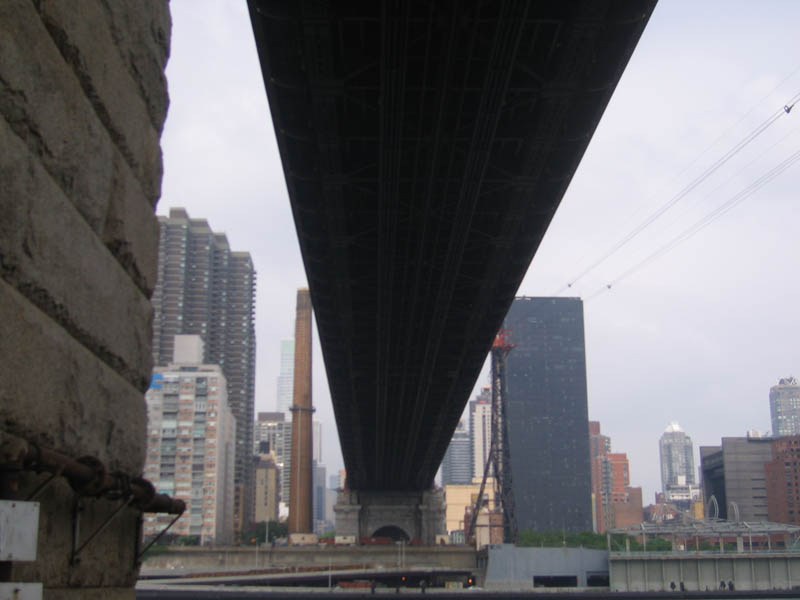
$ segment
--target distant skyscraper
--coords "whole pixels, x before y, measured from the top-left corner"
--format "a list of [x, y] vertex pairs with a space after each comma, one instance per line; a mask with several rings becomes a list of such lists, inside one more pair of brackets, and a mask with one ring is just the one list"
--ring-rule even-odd
[[489, 455], [491, 443], [491, 395], [489, 387], [484, 387], [470, 404], [469, 429], [472, 458], [472, 477], [482, 479]]
[[315, 533], [319, 534], [323, 533], [327, 529], [326, 498], [326, 470], [325, 466], [313, 461], [313, 516]]
[[312, 459], [321, 465], [323, 463], [322, 450], [322, 424], [318, 421], [313, 421], [312, 430]]
[[253, 423], [255, 374], [255, 339], [254, 314], [256, 275], [249, 252], [231, 252], [226, 236], [213, 231], [205, 219], [191, 219], [183, 208], [171, 209], [169, 217], [159, 217], [160, 228], [157, 282], [152, 299], [154, 309], [153, 330], [153, 357], [156, 365], [166, 365], [171, 361], [175, 334], [198, 334], [205, 342], [204, 363], [220, 365], [227, 381], [228, 402], [236, 421], [236, 453], [234, 479], [235, 493], [234, 529], [238, 532], [253, 516], [252, 475]]
[[[233, 488], [233, 466], [235, 446], [235, 422], [228, 405], [225, 377], [218, 365], [202, 364], [203, 346], [200, 336], [175, 336], [175, 356], [168, 366], [155, 366], [151, 386], [145, 397], [148, 411], [147, 458], [143, 475], [152, 482], [157, 492], [172, 495], [186, 503], [186, 511], [170, 531], [185, 536], [195, 536], [203, 544], [226, 544], [232, 541], [234, 505]], [[144, 519], [144, 535], [158, 536], [172, 519], [171, 515], [147, 514]]]
[[276, 410], [279, 412], [289, 413], [293, 402], [294, 357], [295, 353], [295, 343], [294, 339], [285, 339], [280, 341], [280, 368], [279, 375], [277, 379], [277, 403]]
[[467, 484], [472, 482], [472, 466], [470, 442], [470, 436], [462, 422], [459, 422], [444, 457], [442, 464], [442, 484]]
[[771, 387], [769, 396], [772, 427], [772, 436], [779, 437], [800, 434], [800, 386], [794, 376], [780, 379], [778, 385]]
[[267, 442], [270, 452], [274, 454], [280, 477], [279, 484], [279, 501], [288, 504], [291, 463], [291, 440], [292, 428], [291, 421], [287, 419], [286, 414], [281, 412], [258, 412], [254, 431], [255, 445], [254, 454], [260, 454], [260, 443]]
[[515, 347], [507, 356], [506, 379], [506, 412], [517, 523], [520, 530], [529, 529], [537, 531], [584, 531], [592, 529], [592, 522], [584, 332], [582, 301], [576, 298], [536, 298], [522, 297], [514, 300], [504, 324]]
[[662, 435], [659, 441], [662, 490], [669, 500], [669, 492], [670, 488], [678, 486], [692, 485], [696, 482], [692, 439], [685, 433], [677, 422], [671, 422]]

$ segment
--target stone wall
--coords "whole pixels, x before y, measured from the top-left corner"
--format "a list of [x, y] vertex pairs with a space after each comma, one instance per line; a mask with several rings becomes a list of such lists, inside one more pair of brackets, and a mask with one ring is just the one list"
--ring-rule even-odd
[[[151, 374], [151, 297], [156, 277], [158, 224], [154, 212], [160, 193], [162, 164], [159, 140], [168, 105], [164, 68], [168, 57], [171, 24], [167, 0], [3, 0], [0, 4], [0, 437], [5, 430], [74, 457], [94, 456], [112, 470], [138, 476], [144, 464], [146, 414], [143, 396]], [[74, 493], [62, 478], [37, 498], [42, 504], [37, 562], [3, 565], [0, 580], [44, 582], [46, 598], [133, 598], [138, 512], [128, 509], [83, 552], [79, 564], [70, 566]], [[81, 515], [81, 540], [115, 508], [115, 502], [89, 498]], [[6, 490], [4, 495], [24, 498], [43, 476], [23, 474], [15, 494]]]

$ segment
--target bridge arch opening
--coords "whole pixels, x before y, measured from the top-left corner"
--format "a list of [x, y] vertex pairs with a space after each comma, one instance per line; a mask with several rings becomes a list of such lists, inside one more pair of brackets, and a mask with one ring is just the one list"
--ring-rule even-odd
[[379, 528], [373, 533], [372, 537], [378, 537], [389, 538], [396, 542], [399, 541], [409, 542], [410, 538], [402, 528], [392, 525], [388, 525]]

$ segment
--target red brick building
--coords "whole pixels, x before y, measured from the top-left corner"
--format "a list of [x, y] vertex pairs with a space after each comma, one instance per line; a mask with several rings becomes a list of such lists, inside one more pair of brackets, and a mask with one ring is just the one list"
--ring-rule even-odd
[[766, 488], [768, 515], [769, 521], [780, 523], [795, 524], [800, 525], [800, 436], [787, 436], [772, 440], [772, 460], [764, 465], [766, 480]]
[[590, 445], [590, 458], [595, 530], [600, 533], [612, 528], [640, 524], [643, 520], [642, 495], [641, 488], [630, 487], [629, 462], [625, 453], [611, 453], [610, 437], [601, 434], [599, 422], [589, 421]]

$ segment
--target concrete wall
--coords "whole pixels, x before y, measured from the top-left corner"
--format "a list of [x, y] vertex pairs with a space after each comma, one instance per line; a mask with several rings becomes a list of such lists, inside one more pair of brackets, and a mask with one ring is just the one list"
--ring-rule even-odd
[[362, 546], [330, 546], [320, 545], [310, 547], [290, 546], [274, 548], [260, 548], [257, 553], [255, 547], [204, 548], [200, 547], [171, 547], [165, 552], [147, 559], [142, 569], [181, 569], [214, 571], [261, 567], [290, 567], [329, 566], [343, 566], [362, 565], [366, 567], [376, 567], [395, 568], [401, 563], [407, 567], [443, 567], [465, 569], [476, 568], [476, 551], [468, 546], [412, 546], [384, 545]]
[[573, 576], [577, 578], [577, 587], [586, 588], [588, 575], [595, 574], [604, 574], [608, 572], [608, 551], [580, 548], [551, 548], [517, 547], [510, 544], [488, 546], [488, 559], [484, 585], [485, 589], [515, 591], [533, 589], [534, 576]]
[[800, 555], [785, 553], [741, 553], [731, 554], [677, 553], [673, 554], [653, 553], [636, 553], [632, 554], [612, 554], [610, 558], [610, 587], [612, 591], [626, 592], [659, 591], [672, 591], [672, 583], [678, 591], [682, 582], [687, 591], [719, 590], [721, 582], [725, 582], [726, 589], [732, 581], [736, 591], [790, 589], [800, 586]]
[[[27, 437], [73, 457], [96, 456], [111, 470], [138, 475], [144, 463], [146, 414], [143, 397], [151, 372], [151, 309], [149, 298], [155, 285], [158, 225], [153, 212], [160, 193], [162, 165], [159, 141], [168, 103], [164, 70], [169, 51], [170, 17], [166, 0], [2, 0], [0, 8], [0, 318], [0, 430]], [[68, 564], [72, 539], [71, 516], [74, 494], [62, 478], [42, 495], [38, 561], [16, 564], [0, 573], [1, 580], [44, 582], [46, 598], [133, 598], [137, 512], [128, 509], [85, 550], [77, 567]], [[81, 537], [86, 535], [117, 505], [107, 500], [87, 499], [81, 522]], [[24, 498], [41, 478], [24, 473], [15, 496]]]

